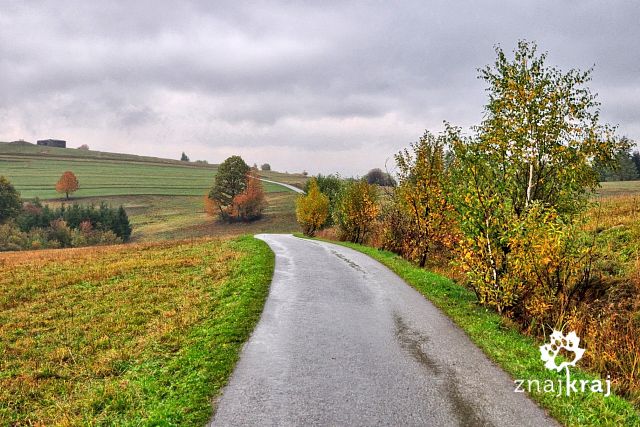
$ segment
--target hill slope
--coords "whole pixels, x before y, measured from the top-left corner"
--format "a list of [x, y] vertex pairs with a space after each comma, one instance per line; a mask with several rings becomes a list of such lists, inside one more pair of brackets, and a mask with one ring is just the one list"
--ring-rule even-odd
[[[185, 196], [202, 196], [210, 188], [218, 165], [199, 164], [159, 158], [85, 150], [67, 149], [18, 144], [0, 143], [0, 175], [6, 176], [20, 192], [23, 198], [34, 198], [49, 199], [61, 196], [54, 191], [55, 184], [63, 172], [69, 170], [73, 171], [79, 179], [81, 189], [74, 195], [80, 197], [150, 195]], [[278, 185], [265, 183], [265, 191], [270, 192], [289, 191]]]

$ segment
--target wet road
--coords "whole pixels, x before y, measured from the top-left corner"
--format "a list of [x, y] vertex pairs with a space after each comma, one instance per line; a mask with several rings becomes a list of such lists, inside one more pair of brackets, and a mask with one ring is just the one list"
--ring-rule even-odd
[[300, 239], [289, 235], [259, 235], [276, 253], [276, 268], [269, 296], [259, 324], [244, 349], [235, 371], [219, 402], [213, 425], [400, 425], [461, 426], [503, 425], [538, 426], [555, 424], [539, 408], [522, 394], [515, 393], [512, 380], [484, 356], [456, 326], [418, 293], [385, 267], [365, 255], [337, 245]]

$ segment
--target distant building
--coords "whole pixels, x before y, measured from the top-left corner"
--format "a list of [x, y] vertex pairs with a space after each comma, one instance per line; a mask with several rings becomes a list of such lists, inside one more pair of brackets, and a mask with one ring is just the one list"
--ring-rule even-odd
[[37, 145], [42, 146], [54, 147], [61, 148], [66, 148], [66, 141], [64, 140], [47, 139], [45, 140], [39, 140], [37, 141]]

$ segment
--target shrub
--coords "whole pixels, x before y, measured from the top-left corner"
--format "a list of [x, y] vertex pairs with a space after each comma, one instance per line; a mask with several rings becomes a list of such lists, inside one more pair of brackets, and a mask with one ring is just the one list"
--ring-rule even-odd
[[424, 266], [430, 253], [437, 250], [441, 251], [451, 245], [453, 237], [452, 207], [446, 198], [445, 189], [449, 184], [449, 175], [445, 165], [445, 147], [448, 142], [446, 133], [437, 137], [426, 131], [417, 143], [397, 154], [395, 158], [399, 173], [399, 185], [395, 193], [396, 208], [402, 211], [406, 220], [402, 223], [404, 236], [397, 236], [407, 241], [403, 249], [405, 257], [418, 262], [419, 266]]
[[369, 184], [364, 180], [361, 180], [349, 183], [344, 187], [339, 196], [336, 204], [335, 221], [339, 228], [342, 239], [357, 243], [363, 243], [371, 229], [373, 223], [376, 219], [379, 211], [378, 196], [375, 187]]
[[271, 167], [269, 163], [265, 163], [261, 165], [261, 170], [264, 171], [271, 171]]
[[28, 244], [28, 240], [26, 234], [20, 231], [18, 227], [11, 223], [6, 222], [8, 223], [0, 224], [0, 251], [15, 251], [24, 249]]
[[[330, 174], [326, 175], [319, 174], [314, 178], [318, 186], [320, 192], [328, 197], [329, 201], [329, 214], [323, 226], [324, 227], [333, 225], [333, 218], [337, 201], [343, 186], [343, 181], [339, 175]], [[309, 193], [311, 180], [308, 180], [303, 188], [305, 193]]]
[[267, 206], [264, 190], [261, 182], [255, 174], [248, 174], [246, 178], [246, 187], [243, 192], [234, 197], [232, 204], [230, 207], [228, 216], [234, 220], [249, 221], [255, 220], [261, 218], [264, 210]]
[[309, 184], [307, 194], [299, 196], [296, 201], [296, 217], [298, 222], [301, 226], [305, 235], [312, 236], [324, 225], [329, 214], [329, 198], [324, 194], [320, 192], [316, 179], [312, 178]]

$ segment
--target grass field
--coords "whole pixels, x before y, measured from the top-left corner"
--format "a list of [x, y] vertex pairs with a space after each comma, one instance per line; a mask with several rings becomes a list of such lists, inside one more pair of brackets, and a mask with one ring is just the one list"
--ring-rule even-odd
[[249, 336], [260, 315], [272, 275], [274, 258], [266, 244], [249, 236], [230, 240], [205, 240], [46, 251], [0, 254], [0, 425], [204, 425], [212, 413], [211, 399], [219, 393], [232, 371], [243, 343]]
[[640, 181], [617, 181], [613, 182], [602, 182], [601, 187], [597, 192], [597, 196], [606, 198], [611, 196], [630, 195], [640, 195]]
[[[202, 196], [211, 186], [217, 169], [216, 165], [202, 165], [171, 160], [120, 154], [57, 148], [17, 145], [0, 143], [0, 176], [6, 176], [26, 200], [37, 197], [44, 200], [58, 198], [62, 195], [55, 192], [55, 184], [63, 172], [70, 170], [79, 178], [80, 187], [73, 197], [88, 197], [128, 195]], [[290, 183], [304, 178], [300, 176], [270, 172], [265, 175], [280, 177]], [[265, 192], [289, 191], [276, 184], [264, 183]]]

